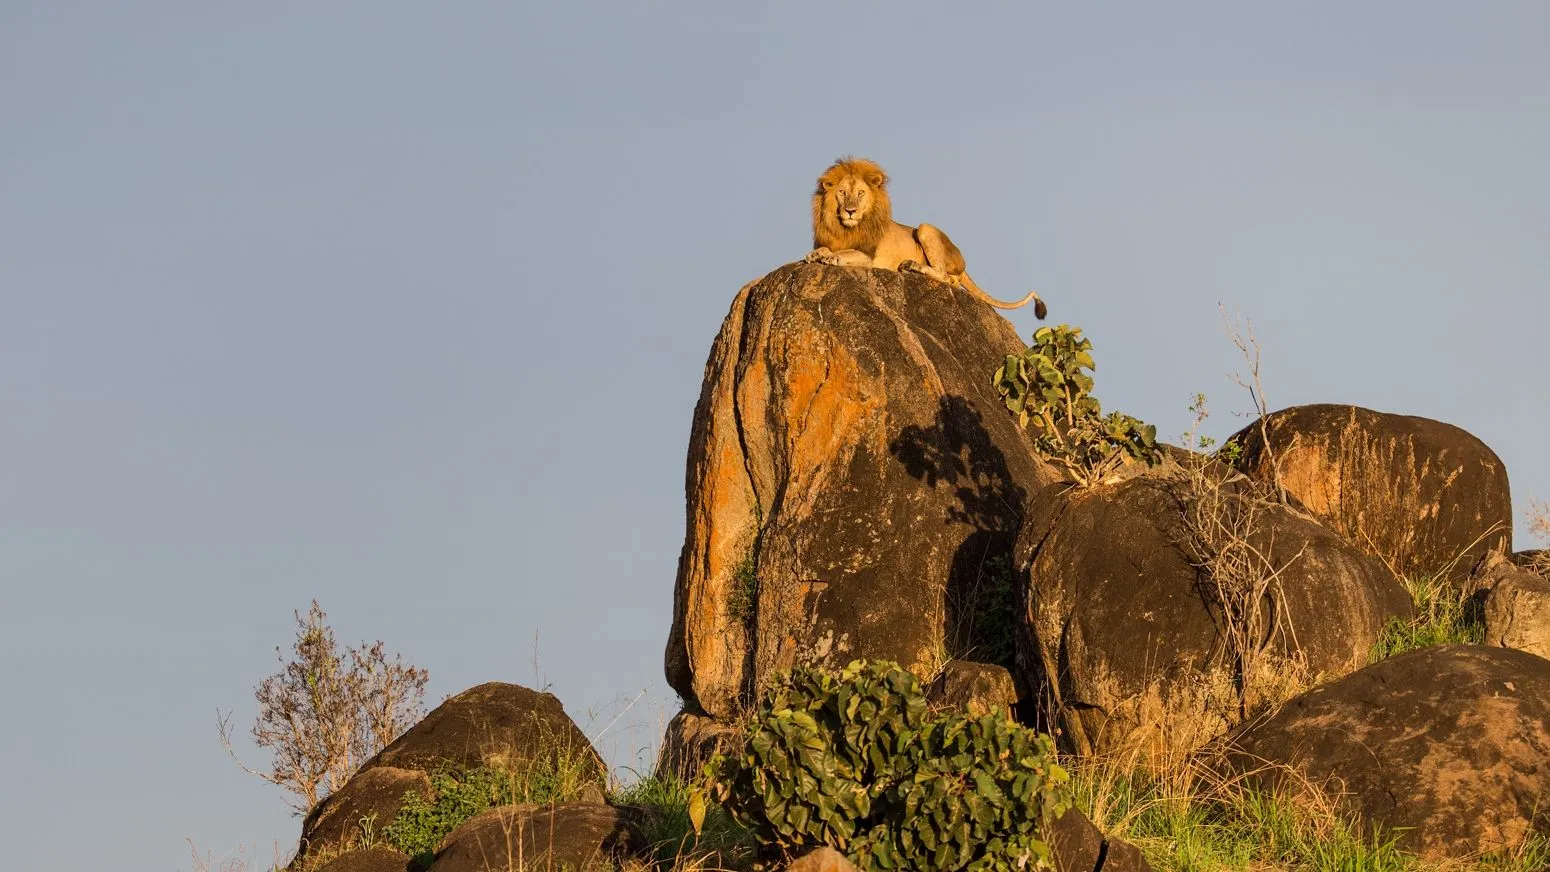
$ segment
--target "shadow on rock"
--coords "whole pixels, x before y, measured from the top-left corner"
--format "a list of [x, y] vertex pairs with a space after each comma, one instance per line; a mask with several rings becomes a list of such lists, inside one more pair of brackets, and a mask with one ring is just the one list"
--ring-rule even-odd
[[1012, 665], [1015, 610], [1021, 598], [1016, 588], [1011, 549], [1022, 520], [1027, 493], [1012, 482], [1004, 452], [994, 444], [979, 412], [962, 396], [950, 395], [942, 398], [934, 421], [930, 426], [911, 425], [890, 443], [889, 450], [911, 476], [931, 486], [951, 490], [957, 502], [949, 507], [944, 521], [968, 524], [975, 530], [956, 548], [947, 582], [945, 637], [952, 657], [1008, 666]]

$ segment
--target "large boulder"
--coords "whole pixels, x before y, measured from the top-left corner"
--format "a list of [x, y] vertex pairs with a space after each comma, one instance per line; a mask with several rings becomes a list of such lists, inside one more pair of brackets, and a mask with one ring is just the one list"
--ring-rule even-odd
[[1395, 572], [1406, 576], [1442, 573], [1461, 580], [1486, 553], [1506, 549], [1513, 526], [1507, 470], [1495, 453], [1478, 439], [1458, 427], [1425, 418], [1379, 412], [1348, 405], [1316, 404], [1289, 408], [1269, 414], [1263, 422], [1269, 448], [1258, 421], [1232, 437], [1244, 446], [1241, 469], [1269, 482], [1279, 468], [1280, 483], [1291, 496], [1353, 544], [1383, 559]]
[[378, 833], [397, 816], [407, 794], [416, 792], [428, 796], [431, 791], [430, 781], [425, 772], [386, 766], [377, 766], [359, 772], [346, 783], [315, 806], [304, 819], [301, 839], [291, 868], [304, 868], [309, 857], [336, 852], [360, 842], [367, 834], [367, 828]]
[[467, 770], [481, 766], [514, 767], [536, 759], [564, 756], [595, 769], [600, 781], [606, 771], [600, 755], [568, 716], [557, 697], [510, 683], [490, 682], [473, 687], [447, 700], [362, 766], [363, 771], [384, 766], [429, 772], [441, 769]]
[[666, 728], [654, 771], [658, 777], [675, 777], [687, 782], [693, 781], [699, 777], [704, 767], [717, 753], [733, 753], [740, 740], [740, 733], [736, 728], [699, 713], [683, 710], [671, 719]]
[[411, 872], [412, 866], [410, 858], [388, 847], [375, 846], [368, 849], [346, 852], [335, 856], [317, 865], [308, 867], [294, 865], [290, 868], [307, 868], [309, 872]]
[[1020, 699], [1018, 688], [1011, 672], [1003, 666], [956, 659], [947, 662], [925, 690], [928, 703], [932, 708], [961, 710], [974, 717], [999, 711], [1010, 716]]
[[1050, 822], [1043, 835], [1052, 851], [1056, 872], [1150, 872], [1151, 868], [1137, 847], [1119, 838], [1107, 837], [1081, 812], [1072, 808]]
[[1113, 486], [1076, 491], [1029, 522], [1018, 544], [1019, 565], [1028, 568], [1029, 581], [1020, 662], [1027, 686], [1048, 692], [1047, 710], [1062, 746], [1083, 755], [1134, 747], [1147, 754], [1190, 749], [1215, 738], [1253, 708], [1287, 694], [1286, 681], [1343, 675], [1365, 664], [1385, 622], [1413, 611], [1409, 597], [1383, 565], [1319, 525], [1282, 507], [1256, 503], [1255, 518], [1237, 528], [1243, 539], [1266, 555], [1276, 574], [1258, 595], [1230, 601], [1244, 619], [1228, 620], [1219, 594], [1186, 513], [1192, 493], [1183, 480], [1140, 476]]
[[445, 838], [427, 872], [503, 872], [527, 869], [562, 869], [587, 870], [616, 868], [616, 860], [643, 847], [629, 811], [606, 805], [590, 803], [565, 803], [550, 805], [515, 805], [492, 809], [461, 824]]
[[1532, 833], [1550, 834], [1550, 662], [1520, 651], [1484, 646], [1448, 645], [1416, 651], [1385, 660], [1292, 700], [1270, 719], [1247, 726], [1229, 740], [1229, 763], [1262, 782], [1320, 784], [1366, 824], [1398, 829], [1401, 845], [1432, 859], [1459, 858], [1517, 846]]
[[978, 636], [1011, 630], [977, 618], [989, 567], [1005, 565], [1028, 498], [1058, 476], [1032, 453], [1031, 444], [991, 388], [991, 377], [1006, 355], [1025, 348], [1009, 321], [966, 293], [915, 274], [794, 263], [741, 289], [712, 347], [692, 427], [687, 470], [687, 528], [675, 587], [673, 624], [665, 655], [667, 680], [686, 702], [718, 720], [731, 717], [772, 672], [800, 661], [836, 666], [858, 657], [894, 660], [924, 675], [947, 656], [994, 646]]
[[1489, 556], [1472, 581], [1477, 588], [1476, 596], [1483, 601], [1482, 615], [1485, 632], [1484, 640], [1486, 644], [1517, 649], [1550, 659], [1550, 578], [1525, 568], [1514, 560], [1502, 555], [1494, 554]]

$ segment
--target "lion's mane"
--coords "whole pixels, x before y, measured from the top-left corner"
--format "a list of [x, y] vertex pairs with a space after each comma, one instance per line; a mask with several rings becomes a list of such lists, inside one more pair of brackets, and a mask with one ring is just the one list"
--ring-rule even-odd
[[[878, 164], [864, 158], [842, 157], [820, 176], [812, 200], [814, 248], [826, 248], [836, 251], [851, 249], [873, 254], [886, 233], [893, 227], [890, 198], [886, 188], [888, 177]], [[839, 182], [857, 175], [872, 191], [872, 206], [856, 227], [847, 229], [838, 219], [836, 200]]]

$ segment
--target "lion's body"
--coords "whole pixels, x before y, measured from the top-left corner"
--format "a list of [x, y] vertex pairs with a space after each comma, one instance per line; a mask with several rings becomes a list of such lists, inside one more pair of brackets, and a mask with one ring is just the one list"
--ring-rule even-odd
[[812, 201], [814, 249], [804, 260], [842, 266], [863, 266], [881, 269], [918, 272], [956, 287], [963, 287], [980, 299], [998, 308], [1015, 308], [1036, 300], [1036, 317], [1045, 318], [1045, 305], [1032, 290], [1019, 302], [1006, 302], [990, 297], [968, 276], [963, 254], [940, 229], [925, 223], [913, 228], [893, 221], [886, 174], [878, 164], [866, 159], [841, 158], [820, 177]]

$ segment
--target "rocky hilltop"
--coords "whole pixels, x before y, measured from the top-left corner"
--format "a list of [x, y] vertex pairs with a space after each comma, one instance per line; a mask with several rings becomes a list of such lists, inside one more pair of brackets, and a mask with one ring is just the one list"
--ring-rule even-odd
[[[1360, 827], [1385, 827], [1404, 849], [1434, 860], [1466, 859], [1550, 835], [1550, 582], [1510, 554], [1511, 499], [1505, 466], [1485, 444], [1450, 424], [1348, 406], [1315, 405], [1277, 411], [1235, 436], [1231, 453], [1205, 456], [1181, 447], [1093, 486], [1078, 487], [1008, 410], [990, 375], [1027, 347], [1001, 315], [965, 293], [916, 275], [793, 263], [742, 288], [711, 348], [688, 447], [686, 532], [675, 583], [664, 670], [685, 704], [664, 738], [658, 774], [696, 778], [713, 753], [737, 750], [771, 682], [796, 665], [835, 671], [856, 659], [897, 662], [920, 680], [934, 710], [1004, 715], [1053, 736], [1063, 760], [1191, 760], [1220, 777], [1318, 792]], [[490, 683], [448, 700], [307, 815], [295, 868], [394, 872], [535, 868], [645, 868], [647, 812], [608, 793], [600, 758], [550, 695]], [[508, 766], [556, 752], [581, 786], [541, 804], [510, 801], [459, 824], [414, 856], [362, 837], [361, 820], [392, 821], [434, 795], [446, 771]], [[1079, 809], [1057, 816], [1043, 831], [1062, 872], [1147, 868], [1139, 850], [1094, 828]], [[1394, 629], [1418, 626], [1434, 607], [1416, 596], [1418, 581], [1481, 623], [1480, 643], [1426, 647], [1385, 659]], [[839, 851], [801, 858], [791, 869], [854, 869]]]

